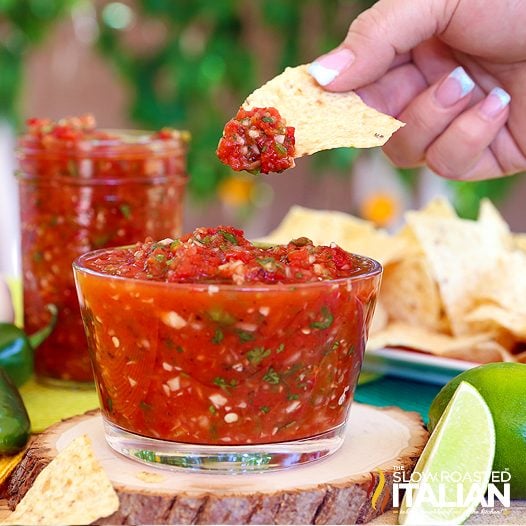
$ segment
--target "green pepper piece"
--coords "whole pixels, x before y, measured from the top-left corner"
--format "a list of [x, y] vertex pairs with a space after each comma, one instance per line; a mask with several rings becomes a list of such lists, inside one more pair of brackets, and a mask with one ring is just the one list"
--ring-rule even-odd
[[5, 455], [15, 454], [24, 448], [29, 438], [30, 432], [30, 422], [28, 414], [17, 388], [9, 376], [4, 369], [0, 368], [0, 454]]
[[48, 308], [53, 316], [49, 324], [29, 337], [21, 328], [9, 323], [0, 322], [0, 365], [11, 378], [16, 386], [21, 386], [29, 379], [33, 372], [34, 356], [34, 349], [40, 345], [49, 335], [52, 331], [56, 323], [57, 315], [57, 308], [53, 305], [49, 305]]

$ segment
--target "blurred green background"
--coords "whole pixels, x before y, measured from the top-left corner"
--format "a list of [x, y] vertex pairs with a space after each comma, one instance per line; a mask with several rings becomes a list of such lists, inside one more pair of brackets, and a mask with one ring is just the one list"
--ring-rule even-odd
[[[17, 128], [27, 116], [22, 99], [23, 90], [38, 90], [47, 82], [45, 77], [28, 86], [25, 65], [34, 52], [41, 48], [65, 20], [72, 19], [75, 30], [74, 36], [90, 46], [112, 70], [115, 83], [120, 83], [126, 94], [126, 118], [133, 127], [154, 128], [169, 126], [189, 129], [193, 137], [189, 160], [190, 194], [195, 203], [220, 199], [240, 212], [239, 218], [250, 213], [258, 199], [268, 204], [263, 184], [235, 176], [215, 159], [215, 149], [225, 121], [229, 119], [248, 93], [287, 66], [306, 62], [337, 45], [345, 36], [350, 21], [374, 2], [366, 0], [141, 0], [122, 2], [75, 0], [0, 0], [0, 114]], [[498, 201], [505, 196], [515, 178], [476, 183], [444, 183], [461, 216], [475, 217], [480, 197], [489, 196]], [[315, 155], [307, 169], [321, 177], [350, 177], [352, 166], [363, 153], [350, 149], [339, 149]], [[413, 170], [397, 170], [400, 183], [410, 197], [418, 185], [420, 173]], [[380, 211], [372, 211], [372, 219], [389, 226], [391, 205], [379, 199]], [[72, 42], [64, 41], [63, 46], [70, 46]]]

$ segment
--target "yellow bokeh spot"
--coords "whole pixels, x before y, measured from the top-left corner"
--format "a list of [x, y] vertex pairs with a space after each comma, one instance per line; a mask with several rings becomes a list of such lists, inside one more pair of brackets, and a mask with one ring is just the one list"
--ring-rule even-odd
[[218, 190], [219, 197], [224, 204], [236, 207], [247, 205], [253, 200], [256, 183], [254, 177], [247, 177], [240, 175], [233, 175], [224, 179], [220, 184]]
[[362, 203], [360, 208], [361, 216], [365, 219], [370, 221], [381, 227], [387, 226], [397, 217], [400, 206], [399, 202], [396, 196], [386, 193], [375, 193], [366, 198]]

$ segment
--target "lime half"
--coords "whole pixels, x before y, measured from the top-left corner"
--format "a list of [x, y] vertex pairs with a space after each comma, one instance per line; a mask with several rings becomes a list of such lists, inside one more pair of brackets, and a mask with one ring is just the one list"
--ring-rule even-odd
[[399, 524], [413, 525], [446, 524], [460, 525], [471, 515], [483, 498], [490, 478], [495, 452], [495, 431], [491, 413], [486, 403], [477, 390], [467, 382], [461, 382], [446, 408], [416, 465], [410, 483], [399, 510]]

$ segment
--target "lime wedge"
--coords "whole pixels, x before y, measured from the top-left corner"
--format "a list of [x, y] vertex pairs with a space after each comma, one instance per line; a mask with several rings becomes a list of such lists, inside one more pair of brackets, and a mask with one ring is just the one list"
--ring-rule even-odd
[[460, 525], [473, 513], [484, 496], [491, 474], [495, 450], [495, 434], [492, 416], [487, 404], [476, 389], [468, 382], [461, 382], [439, 421], [415, 467], [411, 480], [412, 487], [408, 488], [399, 510], [399, 524], [410, 525], [449, 524]]

